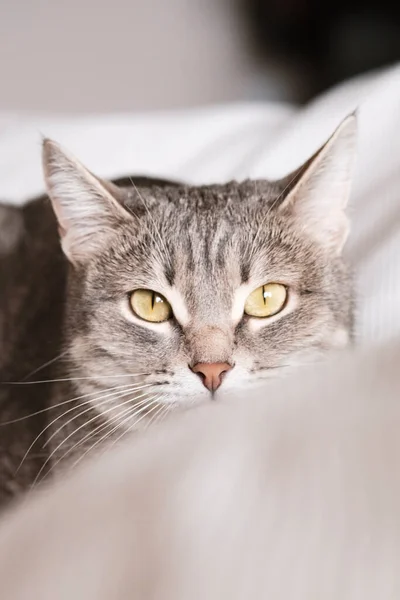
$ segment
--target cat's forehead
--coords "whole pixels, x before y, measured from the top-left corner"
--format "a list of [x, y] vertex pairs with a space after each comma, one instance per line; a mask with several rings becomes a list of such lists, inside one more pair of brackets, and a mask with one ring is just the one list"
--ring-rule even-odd
[[147, 236], [150, 246], [154, 245], [156, 239], [162, 238], [164, 246], [169, 247], [179, 261], [188, 265], [200, 263], [210, 269], [220, 266], [229, 267], [229, 255], [242, 254], [244, 246], [248, 249], [257, 235], [256, 244], [269, 234], [267, 224], [271, 202], [279, 196], [279, 190], [275, 184], [264, 181], [248, 181], [240, 183], [233, 181], [228, 183], [200, 186], [191, 186], [173, 185], [164, 187], [134, 188], [129, 190], [125, 205], [138, 217], [140, 233]]
[[166, 294], [173, 288], [178, 289], [189, 305], [229, 304], [237, 290], [246, 283], [255, 287], [270, 281], [292, 282], [296, 284], [312, 271], [309, 250], [285, 220], [269, 209], [268, 198], [276, 197], [276, 190], [270, 183], [250, 181], [242, 183], [233, 182], [229, 184], [198, 187], [174, 186], [130, 190], [126, 205], [137, 218], [125, 225], [123, 235], [114, 237], [112, 254], [116, 258], [111, 262], [106, 258], [100, 270], [96, 269], [96, 278], [100, 273], [103, 283], [127, 291], [136, 287], [150, 288]]
[[[239, 214], [234, 210], [216, 210], [211, 206], [202, 206], [200, 210], [183, 210], [177, 201], [168, 204], [163, 210], [150, 205], [139, 219], [139, 227], [132, 229], [129, 225], [125, 230], [125, 235], [116, 237], [113, 242], [116, 260], [101, 263], [106, 266], [106, 280], [123, 282], [127, 289], [133, 286], [155, 289], [162, 293], [174, 287], [184, 294], [189, 303], [205, 302], [208, 297], [215, 303], [220, 296], [221, 303], [229, 302], [237, 289], [244, 284], [261, 285], [267, 281], [299, 281], [303, 276], [304, 269], [310, 272], [307, 249], [293, 236], [288, 227], [266, 211], [244, 211]], [[230, 204], [227, 197], [225, 206]]]
[[234, 181], [224, 185], [196, 186], [177, 186], [133, 188], [127, 189], [125, 204], [138, 218], [138, 227], [127, 231], [133, 256], [138, 257], [145, 271], [149, 271], [150, 263], [157, 262], [160, 269], [173, 271], [168, 279], [172, 280], [179, 274], [185, 274], [185, 280], [214, 279], [247, 280], [251, 267], [259, 270], [261, 263], [290, 267], [303, 254], [301, 243], [292, 229], [270, 209], [271, 203], [279, 194], [279, 189], [272, 182], [250, 180], [239, 183]]
[[148, 209], [157, 215], [162, 214], [178, 216], [185, 216], [188, 212], [194, 216], [203, 217], [223, 212], [227, 218], [230, 211], [237, 213], [246, 212], [249, 206], [257, 207], [261, 200], [265, 204], [274, 199], [280, 192], [279, 186], [275, 183], [262, 180], [246, 180], [242, 182], [232, 181], [228, 183], [196, 186], [174, 184], [162, 186], [136, 187], [125, 188], [127, 205], [144, 215]]

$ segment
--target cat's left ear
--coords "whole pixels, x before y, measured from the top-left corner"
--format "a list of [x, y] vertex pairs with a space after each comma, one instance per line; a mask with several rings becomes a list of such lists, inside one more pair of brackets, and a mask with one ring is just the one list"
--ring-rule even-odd
[[85, 167], [73, 156], [63, 149], [54, 141], [45, 138], [43, 145], [43, 167], [48, 194], [58, 221], [61, 243], [64, 253], [73, 264], [84, 264], [103, 249], [111, 237], [122, 223], [133, 222], [133, 217], [123, 206], [122, 201], [121, 190], [110, 182], [98, 178]]
[[318, 243], [336, 253], [340, 253], [347, 238], [349, 227], [348, 220], [344, 211], [349, 198], [355, 161], [357, 125], [356, 117], [353, 113], [342, 122], [331, 137], [321, 149], [294, 174], [282, 181], [282, 194], [284, 198], [277, 211], [282, 212], [295, 219], [296, 225]]

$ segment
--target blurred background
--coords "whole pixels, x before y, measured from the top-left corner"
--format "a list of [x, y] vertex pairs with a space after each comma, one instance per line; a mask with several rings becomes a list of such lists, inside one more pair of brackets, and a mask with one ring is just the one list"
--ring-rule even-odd
[[400, 57], [400, 3], [391, 1], [315, 0], [114, 0], [109, 2], [96, 0], [0, 0], [0, 110], [35, 110], [57, 112], [91, 112], [169, 109], [224, 102], [254, 100], [279, 100], [302, 103], [338, 81], [397, 61]]

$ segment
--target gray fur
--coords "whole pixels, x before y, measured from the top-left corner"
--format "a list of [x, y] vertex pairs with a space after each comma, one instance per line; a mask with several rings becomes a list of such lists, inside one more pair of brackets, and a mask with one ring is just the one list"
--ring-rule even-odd
[[[347, 199], [354, 151], [354, 125], [352, 117], [319, 153], [294, 174], [280, 182], [248, 181], [198, 187], [140, 179], [107, 183], [96, 178], [52, 142], [44, 142], [44, 166], [49, 195], [28, 204], [20, 210], [21, 236], [14, 239], [13, 250], [0, 258], [3, 295], [3, 321], [8, 323], [9, 334], [1, 339], [4, 358], [1, 367], [0, 408], [1, 433], [0, 438], [0, 504], [45, 477], [79, 461], [86, 454], [141, 427], [175, 409], [214, 399], [284, 373], [286, 368], [316, 359], [328, 350], [346, 345], [352, 333], [352, 288], [341, 250], [347, 231], [342, 208]], [[232, 317], [234, 296], [243, 285], [250, 290], [269, 282], [283, 282], [288, 288], [291, 308], [256, 329], [252, 319], [241, 314], [236, 320]], [[130, 316], [128, 298], [131, 291], [145, 287], [162, 293], [174, 305], [184, 304], [186, 316], [180, 320], [181, 309], [177, 306], [176, 319], [150, 328]], [[210, 394], [189, 367], [198, 362], [228, 362], [234, 366], [215, 395]], [[18, 472], [18, 465], [37, 436]], [[143, 389], [128, 390], [128, 385]], [[64, 252], [60, 249], [58, 230]]]

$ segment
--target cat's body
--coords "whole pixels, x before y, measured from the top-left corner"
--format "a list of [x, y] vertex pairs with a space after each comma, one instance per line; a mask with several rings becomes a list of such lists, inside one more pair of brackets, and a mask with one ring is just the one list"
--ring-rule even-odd
[[398, 371], [400, 348], [398, 344], [345, 355], [331, 364], [319, 365], [247, 394], [238, 394], [227, 403], [213, 403], [182, 415], [97, 459], [74, 472], [69, 478], [32, 497], [0, 522], [0, 583], [2, 600], [71, 600], [249, 600], [397, 600], [400, 596], [400, 460], [400, 380]]
[[0, 505], [16, 494], [66, 466], [73, 465], [104, 444], [159, 419], [174, 409], [229, 396], [233, 390], [249, 390], [251, 386], [348, 343], [352, 328], [352, 291], [348, 270], [341, 252], [347, 233], [347, 221], [343, 212], [349, 193], [355, 143], [355, 120], [349, 117], [326, 145], [296, 173], [278, 182], [249, 181], [197, 187], [147, 180], [108, 182], [98, 179], [50, 140], [44, 143], [44, 170], [49, 195], [16, 210], [4, 208], [15, 225], [0, 254], [2, 345], [0, 363]]
[[[43, 195], [19, 208], [0, 204], [0, 226], [1, 230], [0, 253], [0, 475], [0, 506], [19, 492], [30, 487], [52, 450], [42, 448], [52, 431], [49, 427], [29, 452], [25, 461], [24, 456], [35, 439], [51, 421], [64, 411], [46, 410], [57, 403], [58, 394], [54, 379], [69, 376], [68, 368], [52, 360], [63, 352], [62, 331], [66, 297], [68, 266], [60, 245], [56, 218], [48, 197]], [[114, 184], [121, 186], [136, 185], [142, 187], [175, 187], [176, 183], [141, 177], [117, 179]], [[68, 382], [63, 382], [62, 396], [73, 398], [75, 394]], [[34, 382], [47, 380], [51, 382], [34, 385], [9, 385], [8, 382]], [[71, 410], [65, 418], [64, 423], [75, 413]], [[75, 426], [84, 422], [79, 418], [73, 422]], [[72, 403], [66, 406], [65, 410], [74, 408]], [[27, 419], [23, 417], [39, 413]]]

